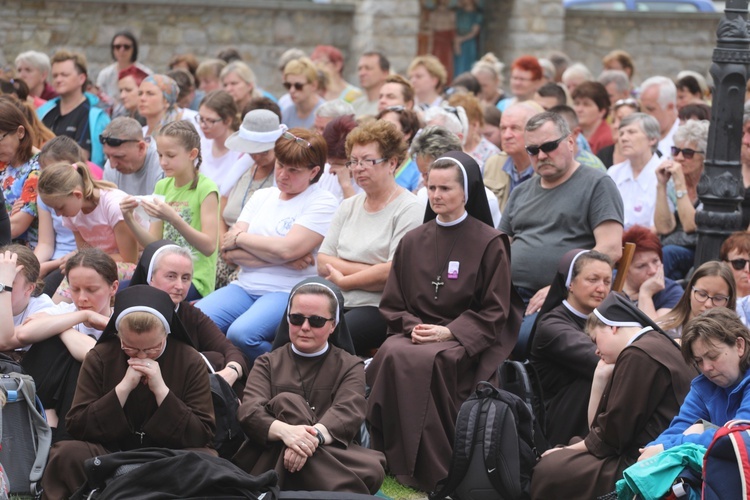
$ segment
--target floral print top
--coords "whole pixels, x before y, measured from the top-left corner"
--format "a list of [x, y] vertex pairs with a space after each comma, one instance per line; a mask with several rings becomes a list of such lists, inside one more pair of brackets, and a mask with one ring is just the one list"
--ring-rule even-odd
[[32, 223], [24, 233], [12, 241], [16, 243], [20, 243], [35, 247], [38, 240], [37, 184], [40, 173], [38, 159], [38, 155], [34, 155], [29, 161], [18, 167], [13, 167], [9, 164], [5, 165], [0, 164], [0, 180], [8, 214], [12, 214], [14, 205], [18, 202], [20, 211], [27, 213], [34, 218]]

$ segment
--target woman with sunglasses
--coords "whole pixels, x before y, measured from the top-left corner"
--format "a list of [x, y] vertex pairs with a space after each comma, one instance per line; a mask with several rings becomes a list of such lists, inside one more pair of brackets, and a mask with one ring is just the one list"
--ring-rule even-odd
[[138, 71], [149, 75], [153, 73], [151, 69], [137, 62], [138, 54], [138, 44], [134, 35], [129, 31], [125, 30], [116, 33], [113, 37], [111, 43], [111, 57], [115, 62], [107, 66], [101, 70], [97, 78], [96, 83], [97, 87], [108, 97], [113, 105], [112, 116], [122, 116], [122, 102], [118, 85], [120, 73], [132, 67], [137, 68]]
[[693, 274], [685, 289], [684, 294], [672, 311], [658, 320], [659, 325], [674, 338], [682, 337], [682, 331], [690, 320], [713, 308], [725, 307], [735, 311], [737, 292], [734, 277], [732, 271], [728, 265], [722, 262], [714, 261], [709, 261], [700, 266]]
[[674, 145], [671, 149], [671, 157], [664, 160], [656, 169], [657, 185], [654, 225], [657, 233], [661, 236], [664, 256], [664, 271], [666, 276], [675, 280], [684, 278], [693, 266], [697, 238], [695, 218], [696, 211], [700, 208], [700, 201], [697, 194], [697, 186], [704, 168], [705, 154], [707, 143], [709, 124], [706, 120], [701, 121], [691, 120], [678, 128], [674, 135]]
[[386, 324], [378, 309], [396, 248], [404, 235], [421, 224], [425, 211], [415, 196], [397, 184], [394, 173], [406, 155], [406, 145], [401, 134], [394, 125], [382, 119], [354, 129], [346, 138], [347, 167], [355, 180], [364, 192], [343, 201], [336, 213], [318, 254], [318, 274], [333, 282], [342, 289], [347, 302], [347, 308], [344, 312], [353, 334], [354, 345], [358, 355], [369, 356], [372, 349], [380, 347], [386, 337]]
[[303, 281], [292, 289], [284, 320], [279, 326], [273, 351], [258, 358], [249, 375], [238, 417], [248, 439], [234, 458], [235, 463], [251, 474], [260, 474], [270, 469], [277, 470], [281, 490], [317, 490], [372, 494], [378, 490], [384, 478], [385, 461], [382, 453], [361, 447], [354, 442], [366, 414], [364, 362], [354, 355], [343, 310], [344, 305], [340, 290], [331, 282], [315, 277]]
[[737, 298], [740, 299], [744, 297], [750, 296], [750, 234], [744, 231], [740, 231], [731, 234], [723, 243], [720, 250], [720, 260], [727, 263], [731, 267], [735, 280], [737, 288]]
[[101, 336], [84, 360], [68, 421], [70, 433], [74, 440], [60, 441], [52, 447], [42, 483], [45, 498], [67, 498], [86, 481], [84, 463], [86, 459], [115, 452], [154, 447], [199, 451], [216, 455], [211, 446], [215, 425], [215, 421], [208, 374], [204, 360], [194, 348], [174, 308], [174, 304], [167, 293], [150, 286], [140, 285], [127, 288], [116, 295], [114, 311]]
[[302, 279], [315, 275], [315, 255], [328, 229], [338, 204], [333, 194], [316, 186], [327, 157], [325, 140], [319, 135], [303, 129], [293, 129], [282, 133], [274, 147], [276, 185], [256, 191], [245, 205], [236, 223], [221, 239], [221, 251], [226, 262], [241, 266], [237, 280], [207, 296], [197, 304], [247, 357], [251, 363], [260, 355], [270, 350], [276, 327], [283, 314], [291, 288]]
[[283, 86], [289, 93], [292, 104], [282, 108], [282, 122], [290, 128], [296, 127], [308, 129], [314, 127], [315, 112], [325, 101], [318, 93], [318, 70], [310, 59], [305, 57], [290, 61], [283, 70]]

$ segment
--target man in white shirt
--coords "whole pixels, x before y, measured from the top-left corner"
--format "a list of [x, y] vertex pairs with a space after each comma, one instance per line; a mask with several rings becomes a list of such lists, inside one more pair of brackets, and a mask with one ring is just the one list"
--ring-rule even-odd
[[674, 144], [673, 137], [679, 125], [678, 114], [676, 103], [676, 86], [671, 79], [661, 76], [654, 76], [643, 82], [639, 92], [642, 112], [653, 116], [659, 124], [661, 136], [657, 147], [662, 156], [671, 156], [671, 148]]

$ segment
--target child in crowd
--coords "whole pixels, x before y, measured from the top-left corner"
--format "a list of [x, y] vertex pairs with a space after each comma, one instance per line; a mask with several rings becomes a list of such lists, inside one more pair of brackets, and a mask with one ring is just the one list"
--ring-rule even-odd
[[[184, 121], [177, 121], [164, 126], [156, 135], [157, 151], [166, 177], [156, 184], [154, 194], [163, 196], [164, 202], [155, 197], [150, 200], [129, 196], [123, 199], [120, 205], [125, 221], [143, 247], [162, 239], [168, 239], [181, 246], [190, 248], [195, 258], [193, 284], [186, 300], [191, 301], [204, 297], [214, 290], [217, 258], [218, 238], [219, 196], [216, 184], [198, 171], [201, 161], [200, 137], [192, 125]], [[140, 204], [153, 220], [147, 230], [135, 218], [134, 209]]]

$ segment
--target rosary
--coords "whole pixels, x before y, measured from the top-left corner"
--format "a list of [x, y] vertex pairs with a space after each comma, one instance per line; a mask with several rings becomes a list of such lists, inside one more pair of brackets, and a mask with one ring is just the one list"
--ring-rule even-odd
[[439, 287], [444, 285], [445, 283], [441, 281], [441, 275], [438, 275], [436, 279], [436, 280], [431, 282], [435, 287], [435, 294], [434, 299], [436, 299], [437, 301], [438, 295]]

